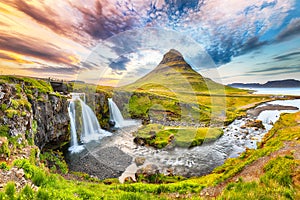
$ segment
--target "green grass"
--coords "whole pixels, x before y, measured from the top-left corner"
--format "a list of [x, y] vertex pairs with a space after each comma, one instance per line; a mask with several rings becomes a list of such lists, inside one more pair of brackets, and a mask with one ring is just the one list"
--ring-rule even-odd
[[168, 120], [176, 120], [189, 121], [193, 120], [197, 122], [209, 123], [222, 122], [229, 123], [239, 116], [245, 115], [245, 112], [251, 104], [256, 104], [270, 100], [271, 98], [267, 96], [249, 94], [249, 91], [225, 86], [202, 76], [194, 70], [183, 60], [169, 62], [165, 65], [159, 65], [152, 71], [143, 77], [131, 84], [115, 89], [115, 94], [121, 91], [126, 91], [132, 94], [129, 100], [129, 105], [125, 105], [124, 113], [129, 112], [132, 118], [161, 118], [167, 115]]
[[243, 182], [241, 178], [238, 183], [229, 183], [220, 198], [218, 199], [274, 199], [275, 196], [278, 199], [295, 199], [295, 190], [293, 187], [292, 178], [293, 172], [297, 166], [297, 162], [290, 158], [282, 157], [278, 156], [268, 162], [264, 168], [264, 174], [260, 178], [260, 182], [251, 181], [253, 182]]
[[[248, 150], [238, 158], [228, 159], [225, 164], [217, 168], [210, 174], [200, 177], [195, 177], [184, 180], [180, 179], [178, 180], [174, 179], [168, 183], [157, 184], [133, 183], [118, 184], [117, 182], [113, 181], [92, 182], [88, 181], [66, 180], [59, 175], [51, 173], [41, 165], [37, 166], [27, 160], [16, 160], [13, 165], [24, 169], [26, 178], [31, 180], [40, 187], [37, 192], [25, 187], [21, 192], [14, 192], [12, 188], [12, 184], [9, 185], [9, 192], [0, 192], [0, 198], [4, 197], [8, 198], [8, 194], [18, 198], [22, 195], [28, 196], [32, 199], [133, 199], [174, 199], [176, 195], [180, 199], [201, 199], [199, 195], [203, 188], [211, 186], [216, 186], [232, 177], [244, 169], [245, 166], [252, 163], [262, 157], [269, 155], [283, 147], [283, 141], [293, 141], [299, 144], [300, 132], [299, 119], [300, 121], [300, 112], [295, 114], [282, 114], [280, 119], [259, 146], [257, 150]], [[298, 174], [297, 169], [299, 165], [299, 160], [294, 159], [293, 151], [281, 156], [277, 156], [267, 162], [263, 168], [263, 172], [257, 181], [246, 182], [241, 178], [236, 181], [227, 183], [223, 192], [215, 199], [297, 199], [299, 196], [299, 187], [292, 181], [294, 176]], [[149, 125], [147, 131], [152, 130], [160, 130], [161, 128], [156, 125]], [[160, 180], [166, 180], [164, 176]]]
[[1, 75], [0, 78], [0, 83], [4, 83], [9, 82], [7, 83], [12, 83], [16, 84], [16, 89], [17, 93], [20, 93], [22, 89], [20, 85], [19, 84], [20, 82], [24, 82], [25, 84], [25, 92], [29, 94], [32, 94], [32, 89], [36, 89], [41, 93], [49, 93], [53, 92], [53, 90], [49, 82], [48, 84], [46, 81], [28, 77], [13, 76], [5, 75]]
[[[138, 131], [135, 135], [136, 137], [144, 139], [147, 145], [153, 146], [157, 148], [162, 148], [174, 141], [174, 145], [180, 147], [191, 147], [198, 146], [205, 142], [213, 141], [219, 138], [223, 133], [222, 129], [218, 128], [204, 128], [182, 127], [173, 127], [165, 126], [157, 124], [150, 124], [145, 126], [138, 130]], [[155, 134], [155, 137], [152, 135]]]
[[67, 174], [68, 172], [68, 167], [63, 157], [62, 153], [58, 151], [53, 151], [51, 150], [47, 152], [43, 152], [40, 156], [41, 161], [47, 164], [47, 167], [53, 172], [59, 172], [63, 174]]

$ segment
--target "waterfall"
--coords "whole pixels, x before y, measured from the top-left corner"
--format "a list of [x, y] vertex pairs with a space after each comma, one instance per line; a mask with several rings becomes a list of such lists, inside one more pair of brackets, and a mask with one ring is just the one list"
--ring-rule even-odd
[[69, 151], [74, 152], [79, 152], [83, 150], [84, 149], [83, 146], [79, 146], [78, 143], [76, 128], [76, 122], [75, 124], [76, 119], [75, 108], [75, 102], [73, 101], [72, 100], [69, 104], [68, 109], [69, 117], [70, 117], [71, 135], [71, 146], [69, 147]]
[[108, 100], [109, 104], [110, 115], [110, 119], [115, 122], [115, 125], [113, 125], [117, 128], [121, 128], [123, 127], [137, 125], [138, 123], [136, 121], [132, 120], [125, 120], [122, 115], [118, 107], [112, 99], [113, 98], [109, 98]]
[[[83, 143], [87, 143], [93, 140], [98, 140], [111, 135], [111, 133], [102, 129], [101, 128], [97, 119], [94, 113], [90, 107], [79, 97], [83, 97], [84, 101], [85, 99], [85, 95], [81, 93], [82, 94], [76, 93], [72, 93], [72, 99], [69, 104], [68, 110], [70, 118], [71, 132], [71, 146], [69, 149], [72, 153], [81, 151], [84, 149], [83, 146], [78, 144], [78, 140], [77, 135], [78, 128], [81, 128], [80, 141]], [[77, 119], [76, 116], [76, 103], [79, 103], [81, 110], [81, 118], [77, 116]], [[81, 121], [77, 122], [76, 124], [76, 119]]]

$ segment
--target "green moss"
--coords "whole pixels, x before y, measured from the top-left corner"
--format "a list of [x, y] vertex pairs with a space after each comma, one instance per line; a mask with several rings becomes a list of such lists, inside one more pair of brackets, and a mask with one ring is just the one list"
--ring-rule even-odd
[[19, 94], [22, 92], [22, 88], [20, 84], [15, 84], [16, 93]]
[[40, 156], [41, 161], [46, 163], [48, 167], [53, 169], [53, 172], [59, 172], [63, 174], [67, 174], [68, 172], [68, 167], [61, 152], [57, 151], [48, 151], [50, 152], [45, 152], [42, 154]]
[[6, 162], [1, 162], [0, 165], [0, 169], [5, 170], [9, 170], [9, 167]]
[[37, 121], [35, 120], [33, 120], [32, 125], [32, 133], [35, 134], [37, 133], [37, 127], [38, 129]]
[[4, 137], [8, 137], [9, 135], [9, 127], [6, 125], [1, 125], [0, 128], [0, 136]]
[[8, 76], [0, 76], [0, 81], [3, 83], [14, 83], [16, 86], [16, 92], [19, 93], [22, 91], [22, 87], [20, 86], [20, 82], [24, 82], [25, 84], [24, 89], [26, 94], [32, 94], [31, 90], [33, 89], [37, 89], [40, 93], [49, 93], [53, 92], [53, 89], [49, 83], [43, 80], [40, 80], [32, 78], [26, 77]]
[[10, 108], [5, 111], [7, 117], [11, 119], [12, 118], [16, 115], [17, 116], [19, 116], [20, 113], [18, 112], [20, 111]]
[[135, 118], [143, 118], [148, 117], [148, 113], [147, 112], [151, 106], [152, 104], [148, 96], [140, 97], [133, 95], [130, 100], [129, 105], [129, 111], [132, 117]]
[[18, 101], [19, 100], [11, 99], [12, 108], [14, 109], [18, 109], [20, 105]]
[[20, 108], [20, 107], [24, 108], [29, 111], [30, 111], [31, 107], [31, 104], [26, 100], [28, 99], [11, 99], [11, 104], [12, 108], [16, 110]]
[[26, 141], [27, 140], [29, 145], [34, 145], [34, 134], [32, 132], [34, 131], [29, 132], [31, 131], [27, 130], [25, 132]]
[[1, 104], [1, 110], [4, 111], [7, 109], [7, 105], [5, 104]]

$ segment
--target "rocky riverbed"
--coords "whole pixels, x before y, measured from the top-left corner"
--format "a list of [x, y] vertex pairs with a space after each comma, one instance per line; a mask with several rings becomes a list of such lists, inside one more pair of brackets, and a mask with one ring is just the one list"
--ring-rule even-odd
[[[223, 164], [226, 159], [232, 157], [236, 157], [247, 148], [255, 149], [257, 144], [269, 130], [279, 117], [281, 112], [296, 112], [300, 107], [300, 100], [291, 100], [290, 102], [286, 101], [280, 102], [274, 101], [267, 104], [263, 104], [254, 109], [254, 111], [250, 110], [247, 117], [236, 120], [225, 128], [223, 136], [216, 141], [208, 143], [192, 148], [181, 148], [163, 149], [159, 150], [151, 147], [137, 146], [133, 141], [132, 132], [136, 131], [139, 126], [134, 126], [120, 129], [114, 133], [112, 137], [107, 137], [98, 142], [93, 142], [85, 145], [86, 150], [79, 154], [71, 155], [68, 161], [71, 170], [78, 171], [82, 171], [90, 174], [96, 176], [101, 179], [111, 177], [120, 177], [121, 183], [127, 177], [132, 177], [133, 181], [135, 177], [136, 170], [155, 164], [161, 173], [182, 175], [187, 177], [204, 175], [211, 172], [216, 167]], [[269, 111], [274, 116], [270, 122], [269, 118]]]

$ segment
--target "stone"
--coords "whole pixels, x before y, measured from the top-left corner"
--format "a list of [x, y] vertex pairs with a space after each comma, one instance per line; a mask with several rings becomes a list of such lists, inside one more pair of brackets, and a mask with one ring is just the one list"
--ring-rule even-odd
[[133, 183], [137, 181], [133, 180], [133, 178], [129, 176], [128, 178], [127, 176], [124, 180], [124, 183]]
[[136, 165], [139, 166], [143, 165], [144, 164], [146, 159], [144, 158], [146, 157], [136, 157], [135, 160]]
[[169, 143], [173, 141], [175, 137], [174, 134], [172, 134], [168, 137], [168, 141]]
[[172, 168], [168, 168], [166, 171], [168, 176], [173, 176], [174, 174], [174, 170]]
[[246, 122], [245, 126], [248, 127], [252, 127], [256, 128], [255, 131], [257, 129], [258, 131], [259, 128], [264, 129], [265, 129], [265, 128], [261, 120], [250, 120]]
[[25, 175], [24, 170], [22, 169], [18, 169], [20, 170], [16, 171], [16, 177], [20, 179]]
[[243, 129], [246, 129], [246, 126], [244, 125], [239, 128]]
[[148, 177], [154, 175], [159, 174], [159, 171], [158, 166], [157, 166], [153, 164], [148, 164], [148, 165], [142, 168], [138, 169], [136, 173], [136, 177], [139, 177], [137, 176], [141, 174], [144, 175], [146, 177]]

